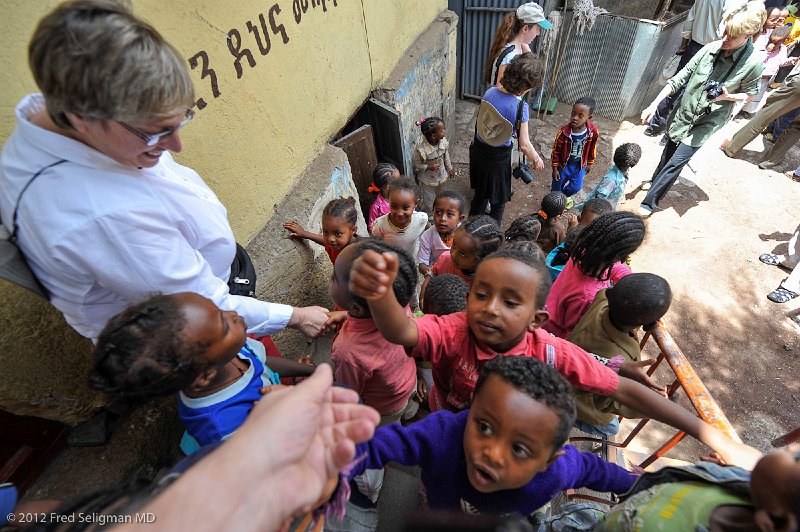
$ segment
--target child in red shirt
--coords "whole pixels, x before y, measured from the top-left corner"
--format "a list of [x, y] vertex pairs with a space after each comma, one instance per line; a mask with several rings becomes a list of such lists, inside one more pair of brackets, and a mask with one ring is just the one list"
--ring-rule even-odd
[[412, 404], [411, 396], [416, 390], [416, 366], [413, 360], [405, 355], [403, 347], [389, 343], [382, 337], [373, 320], [367, 302], [352, 294], [348, 288], [349, 274], [353, 261], [367, 250], [396, 253], [400, 262], [399, 273], [390, 286], [398, 303], [406, 307], [411, 299], [416, 283], [416, 265], [411, 257], [398, 248], [376, 239], [363, 239], [343, 250], [335, 265], [329, 288], [330, 295], [336, 305], [348, 310], [347, 318], [333, 342], [332, 353], [335, 380], [357, 391], [366, 404], [376, 409], [381, 415], [381, 425], [399, 421], [406, 408], [416, 409], [416, 404]]
[[[399, 261], [394, 254], [367, 251], [353, 263], [350, 278], [350, 292], [367, 299], [377, 327], [388, 341], [405, 346], [410, 354], [433, 361], [437, 403], [455, 409], [468, 406], [480, 368], [485, 361], [497, 356], [524, 356], [537, 358], [556, 368], [574, 387], [606, 395], [652, 418], [677, 428], [698, 439], [723, 455], [726, 461], [751, 468], [760, 454], [748, 446], [731, 440], [719, 431], [639, 382], [620, 376], [584, 351], [565, 340], [553, 337], [538, 329], [549, 317], [543, 306], [550, 286], [550, 276], [543, 262], [519, 250], [502, 249], [483, 260], [479, 266], [468, 298], [467, 311], [442, 317], [428, 315], [418, 319], [410, 319], [389, 288], [396, 276]], [[619, 373], [636, 378], [654, 388], [658, 388], [641, 371], [652, 362], [623, 363]]]
[[290, 238], [307, 239], [323, 246], [331, 261], [334, 265], [339, 254], [348, 244], [357, 239], [357, 213], [356, 200], [352, 197], [340, 198], [329, 201], [323, 210], [322, 217], [322, 235], [305, 231], [298, 221], [292, 220], [284, 223], [283, 227], [290, 232]]

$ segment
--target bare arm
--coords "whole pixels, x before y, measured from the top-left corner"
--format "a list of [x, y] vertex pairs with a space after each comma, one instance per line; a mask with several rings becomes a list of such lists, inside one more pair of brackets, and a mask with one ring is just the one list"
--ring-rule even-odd
[[292, 220], [284, 223], [283, 227], [290, 232], [290, 238], [298, 238], [310, 240], [320, 245], [324, 246], [324, 241], [322, 235], [306, 231], [297, 221]]
[[496, 87], [499, 89], [504, 90], [501, 81], [503, 77], [504, 72], [507, 67], [507, 64], [502, 64], [498, 67], [497, 74], [497, 80]]
[[530, 141], [529, 134], [528, 121], [520, 123], [519, 140], [519, 146], [522, 153], [534, 163], [535, 170], [542, 170], [544, 167], [544, 159], [538, 154]]
[[622, 404], [638, 411], [650, 418], [669, 425], [687, 433], [719, 453], [727, 463], [749, 469], [753, 467], [761, 455], [758, 451], [744, 444], [733, 441], [718, 430], [674, 403], [639, 383], [626, 378], [620, 377], [618, 389], [610, 396]]
[[665, 98], [671, 94], [672, 90], [671, 86], [668, 83], [659, 93], [653, 101], [647, 108], [642, 111], [641, 116], [641, 123], [644, 124], [648, 123], [655, 111], [659, 103]]
[[[272, 392], [257, 403], [240, 429], [217, 449], [186, 472], [140, 511], [156, 513], [159, 527], [164, 529], [217, 530], [225, 529], [248, 530], [279, 530], [284, 521], [296, 513], [310, 510], [330, 480], [338, 477], [339, 473], [355, 456], [355, 443], [369, 440], [379, 420], [378, 413], [372, 408], [357, 404], [357, 394], [351, 390], [332, 386], [332, 371], [323, 365], [308, 379], [301, 384]], [[149, 530], [153, 525], [129, 523], [120, 526], [117, 530]]]
[[276, 372], [282, 377], [296, 377], [309, 376], [315, 371], [315, 366], [310, 364], [305, 364], [287, 358], [271, 356], [266, 358], [266, 365], [271, 369]]
[[373, 319], [378, 329], [384, 338], [390, 342], [408, 347], [416, 347], [418, 340], [418, 330], [415, 322], [407, 316], [403, 308], [398, 302], [392, 289], [392, 284], [397, 275], [399, 264], [396, 254], [387, 252], [380, 254], [372, 250], [368, 250], [353, 262], [350, 274], [349, 289], [353, 294], [367, 299]]

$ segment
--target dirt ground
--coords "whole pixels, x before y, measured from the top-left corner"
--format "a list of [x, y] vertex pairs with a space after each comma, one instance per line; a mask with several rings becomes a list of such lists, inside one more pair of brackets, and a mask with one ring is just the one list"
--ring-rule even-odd
[[[734, 133], [746, 122], [731, 122], [699, 150], [654, 214], [647, 221], [647, 239], [633, 257], [633, 270], [657, 273], [669, 281], [673, 291], [673, 304], [665, 319], [673, 337], [721, 407], [744, 442], [768, 452], [770, 440], [800, 426], [800, 346], [798, 318], [800, 299], [780, 306], [765, 298], [787, 274], [783, 270], [762, 264], [757, 258], [763, 252], [786, 249], [785, 243], [800, 222], [800, 186], [781, 173], [800, 164], [800, 149], [795, 148], [776, 171], [760, 171], [755, 164], [765, 142], [759, 137], [746, 148], [743, 159], [729, 159], [717, 148], [723, 139]], [[627, 122], [619, 123], [597, 116], [593, 119], [600, 131], [597, 160], [584, 186], [585, 192], [598, 181], [612, 163], [613, 149], [626, 141], [642, 145], [642, 161], [631, 170], [625, 198], [619, 209], [635, 211], [645, 195], [639, 184], [650, 177], [661, 156], [660, 140], [643, 135], [644, 126]], [[468, 147], [472, 136], [477, 102], [458, 101], [456, 124], [447, 124], [456, 174], [451, 186], [470, 197], [468, 174]], [[550, 167], [546, 167], [529, 186], [515, 180], [516, 192], [505, 212], [504, 226], [520, 215], [538, 212], [541, 199], [550, 189]], [[549, 162], [552, 140], [558, 127], [566, 123], [570, 107], [560, 103], [554, 115], [530, 121], [531, 142]], [[691, 460], [703, 447], [687, 440], [675, 448], [674, 456]], [[655, 442], [666, 433], [661, 426], [648, 428], [642, 439]], [[660, 369], [656, 375], [666, 384], [669, 371]]]

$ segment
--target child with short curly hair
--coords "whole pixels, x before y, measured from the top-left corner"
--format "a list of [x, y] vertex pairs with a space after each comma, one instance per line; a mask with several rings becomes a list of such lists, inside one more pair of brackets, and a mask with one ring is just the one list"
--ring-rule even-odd
[[[610, 202], [613, 210], [616, 210], [624, 194], [630, 169], [637, 165], [641, 157], [641, 147], [635, 143], [626, 143], [621, 145], [615, 150], [613, 158], [614, 163], [604, 176], [585, 198], [584, 203], [595, 198], [604, 199]], [[576, 208], [581, 208], [583, 204], [576, 205]]]
[[435, 386], [431, 394], [432, 410], [462, 410], [469, 406], [480, 368], [493, 358], [520, 356], [545, 361], [563, 375], [576, 388], [608, 396], [650, 417], [686, 432], [722, 454], [726, 461], [749, 468], [760, 454], [746, 445], [735, 442], [654, 390], [664, 391], [642, 373], [642, 363], [618, 365], [619, 373], [575, 345], [539, 329], [549, 316], [544, 306], [550, 284], [549, 274], [543, 262], [519, 250], [501, 249], [483, 260], [479, 266], [468, 298], [466, 311], [441, 317], [430, 315], [411, 319], [389, 289], [398, 270], [398, 258], [390, 253], [366, 252], [354, 262], [350, 274], [350, 291], [367, 300], [378, 329], [388, 341], [405, 346], [409, 355], [432, 361]]
[[594, 300], [598, 291], [609, 286], [631, 272], [630, 267], [623, 263], [642, 244], [645, 234], [645, 226], [643, 220], [635, 214], [629, 212], [617, 211], [596, 218], [582, 230], [570, 252], [570, 258], [555, 281], [548, 297], [546, 305], [550, 318], [543, 328], [554, 335], [566, 339], [574, 327]]

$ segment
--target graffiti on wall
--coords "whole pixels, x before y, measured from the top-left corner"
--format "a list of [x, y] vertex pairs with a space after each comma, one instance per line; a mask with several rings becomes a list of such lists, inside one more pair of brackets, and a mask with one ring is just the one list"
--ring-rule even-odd
[[[275, 3], [264, 13], [260, 13], [252, 20], [247, 20], [244, 25], [244, 29], [232, 28], [227, 33], [227, 48], [231, 56], [226, 59], [237, 79], [241, 79], [245, 73], [245, 68], [255, 68], [258, 63], [256, 58], [268, 56], [274, 45], [287, 45], [291, 39], [283, 21], [292, 17], [296, 25], [300, 25], [309, 9], [319, 9], [323, 12], [328, 12], [328, 7], [338, 7], [338, 0], [292, 0], [291, 13], [282, 9], [279, 3]], [[211, 65], [209, 54], [204, 50], [200, 50], [187, 60], [192, 71], [199, 69], [200, 79], [205, 81], [210, 85], [211, 95], [215, 100], [221, 95], [217, 72]], [[194, 104], [198, 110], [203, 110], [208, 104], [205, 97], [199, 97]]]

